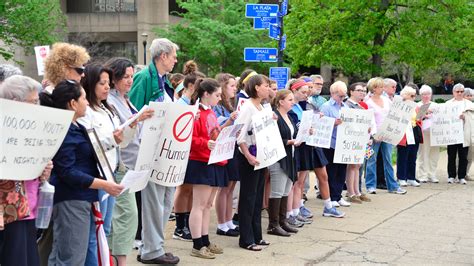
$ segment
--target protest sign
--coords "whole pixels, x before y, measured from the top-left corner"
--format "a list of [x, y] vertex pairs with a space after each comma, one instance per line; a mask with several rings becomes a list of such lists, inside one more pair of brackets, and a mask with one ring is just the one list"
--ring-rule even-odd
[[256, 158], [259, 162], [259, 166], [255, 166], [255, 170], [261, 169], [269, 166], [277, 162], [286, 156], [286, 152], [284, 148], [280, 133], [276, 122], [273, 118], [273, 112], [269, 110], [265, 109], [252, 117], [252, 124], [255, 134], [257, 151]]
[[237, 134], [243, 125], [242, 124], [238, 124], [223, 128], [219, 134], [216, 140], [216, 144], [215, 148], [211, 151], [209, 160], [208, 164], [212, 164], [233, 158]]
[[181, 185], [184, 181], [190, 150], [193, 129], [195, 117], [198, 109], [199, 104], [191, 105], [184, 105], [176, 103], [166, 103], [167, 106], [162, 129], [156, 148], [154, 148], [155, 153], [153, 157], [152, 167], [150, 173], [150, 181], [151, 181], [163, 186], [174, 187]]
[[243, 105], [249, 101], [249, 99], [243, 98], [239, 98], [238, 101], [236, 109], [236, 111], [241, 111]]
[[336, 143], [333, 163], [352, 164], [362, 164], [365, 156], [367, 144], [369, 140], [369, 129], [372, 125], [373, 111], [364, 110], [358, 109], [342, 108], [340, 112], [340, 118], [342, 122], [338, 127], [336, 139]]
[[50, 50], [49, 46], [36, 46], [35, 48], [34, 46], [36, 60], [38, 73], [39, 76], [43, 76], [44, 74], [44, 61], [47, 56], [48, 55]]
[[313, 115], [314, 112], [311, 110], [307, 111], [303, 111], [302, 116], [295, 141], [297, 143], [301, 143], [306, 142], [308, 138], [310, 135], [310, 130], [312, 125]]
[[460, 104], [456, 103], [450, 103], [440, 104], [432, 108], [433, 116], [431, 120], [432, 124], [430, 129], [431, 137], [431, 146], [442, 146], [456, 144], [460, 144], [464, 142], [464, 135], [463, 120], [460, 119], [460, 113], [464, 110], [464, 106], [462, 102]]
[[9, 180], [29, 180], [34, 179], [40, 176], [46, 165], [55, 155], [63, 141], [70, 127], [74, 112], [15, 101], [0, 99], [0, 139], [1, 143], [0, 156], [0, 179]]
[[398, 145], [402, 139], [406, 131], [407, 126], [411, 123], [412, 114], [415, 112], [416, 103], [412, 101], [404, 101], [399, 98], [395, 98], [391, 106], [388, 114], [380, 127], [374, 137], [376, 140], [385, 142], [394, 145]]
[[147, 186], [149, 178], [148, 172], [147, 170], [141, 171], [128, 170], [120, 183], [124, 188], [121, 194], [125, 192], [128, 188], [128, 193], [134, 193], [142, 190]]
[[332, 135], [333, 127], [334, 129], [335, 118], [317, 115], [313, 115], [312, 123], [312, 127], [314, 132], [308, 138], [306, 142], [307, 145], [317, 147], [326, 148], [330, 148], [330, 146]]

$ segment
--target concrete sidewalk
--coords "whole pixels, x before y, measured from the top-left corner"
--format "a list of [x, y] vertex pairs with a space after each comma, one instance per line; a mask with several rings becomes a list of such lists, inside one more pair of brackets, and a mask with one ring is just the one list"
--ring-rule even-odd
[[[307, 205], [315, 215], [313, 224], [304, 226], [297, 234], [288, 238], [266, 235], [265, 230], [268, 223], [268, 218], [262, 218], [262, 226], [264, 231], [264, 239], [273, 243], [262, 252], [252, 252], [239, 248], [237, 238], [219, 236], [215, 234], [216, 222], [215, 211], [212, 212], [210, 235], [211, 240], [224, 248], [224, 253], [213, 260], [205, 260], [189, 256], [193, 243], [175, 240], [171, 238], [174, 228], [174, 221], [168, 224], [166, 232], [166, 250], [180, 257], [181, 263], [185, 265], [208, 264], [222, 265], [226, 264], [239, 265], [308, 265], [320, 263], [325, 264], [360, 264], [364, 263], [393, 264], [474, 264], [474, 182], [470, 182], [466, 185], [455, 184], [447, 185], [446, 160], [446, 151], [440, 157], [438, 170], [439, 184], [424, 184], [417, 188], [409, 187], [406, 195], [389, 194], [385, 191], [380, 191], [375, 195], [371, 195], [372, 202], [343, 208], [347, 216], [342, 219], [321, 217], [323, 206], [322, 201], [315, 198], [314, 190], [310, 191]], [[136, 250], [128, 259], [128, 265], [143, 265], [135, 260]]]

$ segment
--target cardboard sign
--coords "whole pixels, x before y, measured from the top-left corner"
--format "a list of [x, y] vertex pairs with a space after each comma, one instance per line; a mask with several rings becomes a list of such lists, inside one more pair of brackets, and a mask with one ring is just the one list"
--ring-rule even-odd
[[261, 169], [269, 166], [277, 162], [282, 158], [286, 157], [286, 152], [284, 148], [280, 133], [276, 122], [273, 118], [273, 112], [269, 110], [265, 109], [252, 117], [252, 123], [256, 139], [257, 153], [256, 159], [259, 161], [259, 165], [255, 166], [255, 170]]
[[325, 148], [330, 148], [331, 141], [333, 128], [334, 128], [334, 124], [336, 119], [331, 117], [321, 117], [317, 114], [313, 116], [312, 126], [314, 133], [307, 138], [306, 144], [310, 146]]
[[238, 124], [223, 128], [219, 134], [216, 140], [216, 146], [211, 152], [208, 164], [212, 164], [233, 158], [234, 153], [237, 134], [243, 125], [242, 124]]
[[0, 99], [0, 139], [1, 143], [0, 156], [0, 179], [7, 180], [31, 180], [40, 176], [46, 165], [55, 155], [62, 143], [70, 127], [74, 112], [66, 110], [45, 107], [37, 105], [14, 101]]
[[431, 136], [431, 146], [443, 146], [455, 144], [460, 144], [464, 142], [464, 135], [463, 120], [459, 118], [460, 114], [464, 109], [463, 102], [458, 103], [452, 102], [454, 103], [449, 103], [439, 104], [432, 108], [433, 112], [432, 122], [430, 130]]
[[412, 101], [404, 101], [399, 98], [395, 98], [391, 106], [388, 114], [386, 118], [383, 122], [374, 138], [377, 140], [385, 142], [394, 145], [398, 145], [402, 139], [405, 134], [407, 126], [411, 124], [411, 120], [413, 112], [415, 112], [416, 103]]
[[373, 111], [364, 110], [347, 108], [342, 108], [340, 114], [342, 122], [338, 127], [336, 139], [334, 158], [333, 163], [352, 164], [362, 164], [364, 160], [367, 144], [369, 140], [369, 129], [372, 125]]

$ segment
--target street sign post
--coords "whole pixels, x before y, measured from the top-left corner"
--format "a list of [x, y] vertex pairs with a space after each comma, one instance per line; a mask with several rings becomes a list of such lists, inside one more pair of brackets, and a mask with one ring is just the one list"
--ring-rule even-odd
[[270, 24], [269, 29], [269, 37], [275, 40], [279, 40], [280, 38], [280, 28], [278, 24]]
[[247, 18], [248, 17], [278, 17], [279, 5], [275, 4], [246, 4], [245, 13]]
[[277, 83], [278, 89], [284, 89], [289, 79], [290, 75], [290, 68], [284, 67], [271, 67], [270, 66], [269, 77], [271, 80], [275, 80]]
[[261, 30], [268, 29], [270, 26], [270, 24], [279, 24], [279, 18], [277, 17], [255, 17], [254, 20], [254, 29], [257, 30]]
[[284, 34], [281, 39], [280, 42], [280, 46], [279, 44], [280, 48], [280, 51], [282, 51], [286, 49], [286, 34]]
[[247, 62], [277, 62], [278, 53], [278, 49], [276, 48], [257, 48], [247, 47], [249, 48], [244, 48], [244, 61]]

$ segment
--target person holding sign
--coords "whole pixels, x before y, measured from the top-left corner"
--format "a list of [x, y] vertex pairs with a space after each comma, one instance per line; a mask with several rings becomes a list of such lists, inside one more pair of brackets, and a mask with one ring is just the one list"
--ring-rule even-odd
[[[38, 197], [40, 184], [49, 179], [53, 165], [51, 161], [46, 165], [40, 177], [30, 180], [23, 181], [9, 180], [0, 180], [0, 207], [1, 211], [0, 216], [0, 265], [16, 265], [20, 266], [39, 265], [40, 263], [36, 240], [37, 236], [36, 233], [35, 220], [38, 214]], [[39, 104], [38, 92], [41, 88], [41, 84], [29, 77], [17, 75], [12, 75], [1, 82], [0, 91], [0, 98], [20, 102], [35, 104]], [[0, 73], [2, 75], [8, 75], [8, 73]]]
[[263, 75], [256, 74], [248, 79], [246, 83], [246, 91], [250, 97], [249, 103], [243, 105], [234, 124], [244, 124], [237, 139], [240, 152], [238, 157], [241, 183], [238, 208], [240, 233], [239, 246], [250, 251], [262, 251], [261, 245], [269, 245], [269, 243], [262, 238], [261, 221], [261, 212], [263, 200], [264, 186], [264, 182], [263, 169], [254, 170], [254, 167], [260, 163], [256, 158], [257, 152], [257, 148], [255, 137], [256, 133], [252, 125], [252, 116], [265, 110], [261, 102], [269, 96], [269, 78]]
[[295, 140], [297, 133], [297, 127], [294, 121], [287, 115], [294, 104], [294, 98], [293, 93], [289, 90], [279, 90], [273, 101], [273, 106], [278, 117], [277, 123], [284, 146], [285, 144], [286, 157], [269, 167], [271, 188], [268, 207], [269, 219], [269, 224], [267, 230], [268, 234], [288, 237], [292, 233], [296, 233], [299, 231], [289, 225], [286, 218], [288, 197], [290, 191], [293, 183], [296, 179], [296, 165], [294, 160], [295, 144]]
[[[232, 215], [233, 193], [236, 183], [240, 180], [237, 156], [238, 150], [234, 149], [234, 158], [228, 160], [226, 167], [229, 180], [228, 185], [219, 189], [217, 193], [216, 206], [216, 211], [218, 222], [216, 234], [220, 235], [233, 236], [238, 236], [239, 234], [238, 228], [232, 223]], [[221, 73], [216, 76], [216, 78], [222, 88], [221, 101], [213, 109], [217, 117], [217, 119], [222, 128], [233, 124], [237, 117], [238, 112], [233, 109], [232, 100], [235, 96], [237, 90], [236, 85], [237, 83], [233, 75], [226, 73]]]
[[[408, 185], [416, 187], [421, 185], [415, 180], [416, 174], [416, 158], [420, 142], [423, 143], [423, 137], [421, 129], [421, 119], [417, 119], [417, 112], [413, 112], [411, 119], [411, 122], [403, 138], [397, 146], [397, 176], [400, 186], [406, 186]], [[411, 87], [405, 86], [400, 93], [400, 94], [404, 101], [414, 101], [416, 97], [416, 90]]]
[[191, 99], [191, 104], [195, 104], [199, 98], [200, 102], [200, 113], [199, 118], [194, 121], [190, 154], [185, 176], [184, 183], [192, 185], [193, 193], [192, 207], [190, 215], [189, 224], [193, 242], [193, 247], [191, 252], [191, 256], [207, 259], [214, 259], [216, 254], [222, 254], [224, 249], [209, 241], [210, 210], [212, 206], [218, 187], [226, 187], [228, 183], [225, 165], [228, 161], [224, 161], [208, 165], [211, 150], [215, 148], [216, 143], [215, 141], [220, 132], [220, 128], [215, 114], [211, 108], [217, 105], [221, 97], [221, 88], [217, 80], [205, 78], [207, 79], [198, 79], [195, 84], [195, 91]]
[[[98, 192], [99, 188], [116, 197], [124, 187], [110, 180], [106, 180], [100, 176], [93, 148], [85, 128], [77, 120], [85, 115], [88, 103], [85, 92], [77, 82], [71, 81], [62, 81], [56, 85], [52, 94], [43, 92], [41, 99], [43, 105], [56, 108], [74, 111], [73, 120], [64, 141], [53, 159], [54, 166], [51, 183], [55, 186], [53, 217], [53, 250], [49, 258], [49, 265], [85, 265], [91, 231], [95, 235], [95, 225], [91, 227], [92, 203], [99, 200]], [[96, 243], [95, 237], [91, 241]]]

